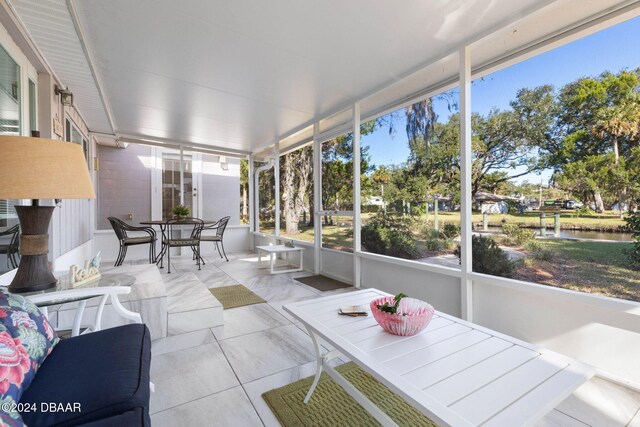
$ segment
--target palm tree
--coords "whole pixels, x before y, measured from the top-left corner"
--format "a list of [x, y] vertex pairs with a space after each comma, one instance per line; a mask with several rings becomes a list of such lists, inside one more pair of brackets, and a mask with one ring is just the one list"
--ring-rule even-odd
[[386, 212], [386, 204], [384, 196], [384, 185], [391, 181], [391, 174], [387, 167], [383, 166], [379, 166], [372, 174], [371, 177], [374, 182], [380, 185], [381, 195], [382, 200], [383, 204], [383, 211]]

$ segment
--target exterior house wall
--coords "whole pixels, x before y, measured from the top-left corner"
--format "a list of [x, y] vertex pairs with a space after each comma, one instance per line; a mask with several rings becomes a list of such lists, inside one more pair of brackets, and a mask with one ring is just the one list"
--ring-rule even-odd
[[[63, 124], [66, 116], [72, 119], [77, 127], [89, 141], [88, 129], [81, 116], [75, 107], [63, 107], [58, 96], [54, 92], [54, 80], [47, 73], [37, 69], [33, 64], [29, 62], [27, 54], [21, 49], [4, 26], [0, 24], [0, 44], [20, 67], [21, 123], [21, 135], [29, 136], [31, 132], [30, 126], [28, 89], [30, 80], [36, 84], [37, 104], [37, 127], [43, 138], [56, 139], [65, 139], [54, 135], [53, 130], [53, 119], [57, 118]], [[91, 237], [91, 219], [95, 201], [86, 200], [63, 200], [61, 208], [56, 208], [51, 221], [49, 231], [49, 254], [50, 260], [55, 262], [56, 258], [90, 241]], [[53, 200], [40, 200], [43, 205], [53, 205]], [[88, 153], [92, 155], [91, 142]]]
[[202, 197], [202, 218], [210, 220], [216, 220], [226, 216], [230, 216], [229, 225], [240, 225], [240, 185], [239, 181], [240, 171], [240, 163], [239, 159], [235, 159], [227, 158], [227, 170], [222, 169], [220, 165], [218, 156], [208, 155], [202, 155], [202, 165], [201, 169], [202, 177], [202, 183], [201, 187]]
[[[60, 207], [55, 209], [52, 218], [50, 228], [50, 253], [53, 260], [89, 241], [92, 237], [91, 217], [95, 207], [95, 200], [85, 199], [73, 200], [67, 199], [62, 201]], [[66, 132], [65, 121], [67, 117], [75, 124], [77, 128], [89, 142], [89, 149], [88, 156], [91, 161], [93, 155], [94, 145], [90, 137], [88, 128], [75, 106], [66, 107], [61, 104], [59, 95], [55, 95], [55, 82], [51, 77], [45, 74], [40, 74], [38, 80], [39, 129], [43, 138], [57, 139], [64, 140], [65, 137], [56, 135], [53, 130], [54, 120], [60, 121]]]
[[[131, 223], [137, 224], [141, 221], [151, 219], [151, 188], [152, 170], [145, 161], [152, 156], [153, 148], [146, 146], [131, 144], [125, 149], [100, 145], [97, 148], [99, 162], [98, 181], [98, 208], [97, 229], [102, 230], [112, 230], [107, 217], [113, 216]], [[133, 220], [129, 220], [129, 214], [133, 214]]]

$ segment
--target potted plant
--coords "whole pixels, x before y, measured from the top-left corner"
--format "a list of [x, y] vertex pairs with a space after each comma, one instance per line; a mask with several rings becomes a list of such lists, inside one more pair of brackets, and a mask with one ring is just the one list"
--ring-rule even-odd
[[184, 219], [190, 215], [190, 208], [184, 205], [176, 205], [172, 210], [173, 215], [179, 220]]

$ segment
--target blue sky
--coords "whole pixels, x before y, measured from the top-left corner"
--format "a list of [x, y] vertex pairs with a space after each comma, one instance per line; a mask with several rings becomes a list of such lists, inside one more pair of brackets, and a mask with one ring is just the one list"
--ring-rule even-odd
[[[605, 71], [617, 72], [623, 69], [634, 69], [640, 66], [640, 18], [635, 18], [612, 27], [489, 75], [483, 79], [473, 82], [472, 91], [472, 111], [485, 115], [494, 107], [507, 110], [518, 89], [526, 87], [531, 88], [546, 84], [552, 84], [557, 89], [570, 82], [584, 76], [596, 76]], [[383, 127], [372, 134], [363, 137], [362, 144], [369, 146], [373, 164], [380, 165], [398, 164], [406, 161], [409, 153], [405, 128], [406, 122], [403, 114], [398, 114], [394, 126], [397, 131], [393, 137], [389, 136], [388, 127]], [[436, 101], [434, 106], [440, 121], [446, 121], [450, 114], [446, 102]], [[539, 175], [531, 174], [521, 178], [517, 181], [538, 182], [542, 179], [547, 181], [550, 176], [550, 171], [546, 171]]]

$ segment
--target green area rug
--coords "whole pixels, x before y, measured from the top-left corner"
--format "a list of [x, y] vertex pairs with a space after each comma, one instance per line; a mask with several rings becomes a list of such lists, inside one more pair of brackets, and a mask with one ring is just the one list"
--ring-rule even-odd
[[223, 309], [227, 309], [267, 302], [263, 299], [254, 293], [243, 285], [232, 285], [230, 286], [213, 288], [209, 288], [209, 290], [213, 295], [217, 299], [222, 303]]
[[[336, 383], [324, 372], [308, 404], [303, 403], [304, 398], [313, 380], [312, 376], [288, 385], [267, 392], [262, 395], [274, 414], [283, 426], [287, 427], [300, 426], [328, 427], [345, 426], [353, 427], [366, 426], [380, 426], [377, 421]], [[337, 371], [387, 414], [400, 426], [417, 426], [436, 427], [437, 425], [399, 397], [352, 362], [337, 367]]]

